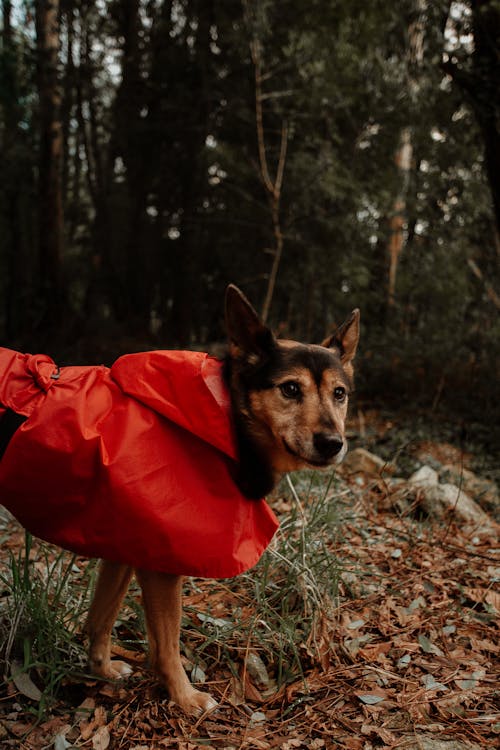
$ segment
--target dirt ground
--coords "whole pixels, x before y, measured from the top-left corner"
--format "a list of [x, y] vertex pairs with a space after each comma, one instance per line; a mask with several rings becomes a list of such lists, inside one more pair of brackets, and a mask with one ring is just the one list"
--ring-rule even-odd
[[[270, 645], [250, 637], [238, 643], [238, 629], [232, 631], [227, 646], [220, 631], [210, 639], [195, 628], [196, 611], [208, 610], [214, 624], [259, 619], [259, 607], [246, 584], [200, 581], [186, 587], [186, 623], [183, 638], [186, 667], [190, 668], [190, 654], [203, 645], [205, 655], [195, 675], [219, 702], [219, 710], [198, 720], [183, 716], [149, 674], [143, 651], [119, 642], [127, 622], [118, 627], [116, 652], [129, 659], [134, 671], [126, 684], [108, 684], [68, 673], [57, 698], [40, 713], [39, 694], [29, 697], [32, 686], [43, 688], [43, 672], [34, 668], [15, 680], [7, 664], [0, 696], [0, 747], [27, 750], [78, 748], [144, 750], [160, 748], [283, 748], [370, 750], [374, 748], [404, 748], [408, 750], [460, 750], [500, 746], [499, 655], [500, 572], [498, 530], [488, 507], [488, 523], [470, 523], [449, 511], [434, 519], [421, 502], [423, 490], [408, 483], [408, 476], [395, 480], [399, 470], [345, 470], [335, 483], [336, 524], [328, 536], [329, 554], [335, 557], [338, 578], [335, 597], [304, 597], [298, 605], [313, 625], [305, 640], [297, 644], [297, 660], [303, 671], [281, 675]], [[464, 466], [464, 457], [453, 445], [428, 441], [410, 452], [414, 467], [424, 464]], [[0, 525], [2, 575], [9, 569], [8, 555], [22, 547], [25, 535], [14, 520], [4, 517]], [[280, 516], [286, 519], [295, 498], [282, 489], [271, 502]], [[316, 505], [314, 491], [308, 497], [300, 483], [297, 490], [304, 524]], [[5, 602], [9, 590], [4, 581], [1, 601]], [[88, 564], [78, 558], [76, 574]], [[39, 548], [35, 545], [30, 555], [36, 560]], [[298, 521], [292, 535], [302, 533]], [[299, 576], [297, 586], [308, 584]]]

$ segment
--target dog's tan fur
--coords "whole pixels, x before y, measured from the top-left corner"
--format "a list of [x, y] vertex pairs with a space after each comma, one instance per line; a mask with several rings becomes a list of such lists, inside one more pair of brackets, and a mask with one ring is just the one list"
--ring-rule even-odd
[[[306, 467], [327, 467], [341, 461], [346, 451], [345, 422], [353, 372], [352, 363], [359, 336], [359, 311], [355, 311], [340, 329], [319, 346], [276, 340], [238, 289], [230, 285], [226, 298], [226, 320], [230, 341], [227, 370], [240, 453], [240, 471], [236, 479], [244, 493], [251, 497], [258, 497], [271, 489], [282, 473]], [[147, 625], [151, 664], [172, 699], [188, 713], [196, 715], [213, 709], [217, 704], [209, 694], [196, 690], [190, 683], [182, 665], [179, 649], [182, 577], [137, 569], [133, 570], [125, 565], [102, 561], [86, 627], [90, 642], [89, 656], [92, 672], [108, 679], [115, 679], [131, 673], [126, 662], [111, 660], [111, 631], [121, 603], [134, 571], [141, 585]]]
[[[328, 370], [323, 373], [319, 387], [315, 382], [308, 368], [294, 368], [277, 381], [278, 388], [252, 393], [250, 397], [251, 410], [255, 418], [267, 426], [271, 435], [269, 449], [273, 466], [278, 473], [292, 471], [314, 465], [306, 459], [313, 454], [311, 439], [313, 435], [323, 430], [325, 426], [329, 429], [333, 428], [339, 435], [344, 436], [344, 426], [347, 410], [347, 398], [342, 403], [332, 400], [331, 395], [336, 387], [344, 387], [345, 383], [336, 372]], [[303, 399], [301, 403], [296, 402], [289, 404], [287, 409], [283, 409], [283, 398], [280, 394], [279, 387], [289, 381], [296, 382], [301, 388]], [[293, 449], [296, 456], [283, 449], [283, 440]], [[336, 462], [343, 457], [343, 452]]]

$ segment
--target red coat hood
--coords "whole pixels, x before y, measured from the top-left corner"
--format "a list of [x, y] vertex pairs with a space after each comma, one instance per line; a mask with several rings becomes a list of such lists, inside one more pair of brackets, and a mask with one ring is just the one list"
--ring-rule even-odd
[[205, 353], [167, 350], [125, 355], [119, 358], [110, 369], [111, 378], [117, 383], [123, 392], [224, 453], [233, 459], [237, 459], [233, 428], [230, 412], [230, 396], [222, 377], [222, 362]]

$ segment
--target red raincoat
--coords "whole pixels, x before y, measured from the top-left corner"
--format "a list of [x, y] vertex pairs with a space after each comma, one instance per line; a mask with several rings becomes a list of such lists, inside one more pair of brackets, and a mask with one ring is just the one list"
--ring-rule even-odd
[[222, 363], [201, 352], [158, 351], [121, 356], [110, 369], [103, 366], [57, 368], [52, 359], [44, 355], [26, 355], [0, 348], [0, 421], [7, 408], [28, 418], [14, 433], [0, 461], [0, 500], [32, 534], [82, 555], [126, 563], [133, 566], [175, 574], [208, 577], [232, 577], [255, 565], [277, 529], [277, 520], [264, 500], [249, 500], [241, 494], [232, 477], [237, 455], [231, 420], [229, 395], [221, 374]]

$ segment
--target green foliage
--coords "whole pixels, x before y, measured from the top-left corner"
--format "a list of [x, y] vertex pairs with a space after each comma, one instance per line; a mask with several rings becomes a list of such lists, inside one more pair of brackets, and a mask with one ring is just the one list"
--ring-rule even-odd
[[[31, 19], [12, 14], [9, 34], [4, 30], [0, 52], [0, 286], [0, 337], [8, 343], [25, 349], [43, 346], [67, 359], [111, 358], [128, 346], [203, 346], [222, 337], [222, 295], [228, 281], [240, 284], [259, 308], [265, 296], [275, 240], [271, 210], [260, 172], [255, 105], [255, 71], [249, 44], [257, 41], [262, 72], [263, 137], [271, 176], [276, 175], [283, 124], [289, 131], [280, 210], [284, 248], [271, 310], [271, 324], [287, 335], [318, 340], [355, 305], [362, 309], [364, 323], [360, 367], [365, 374], [360, 383], [368, 395], [390, 381], [389, 397], [420, 398], [429, 404], [444, 373], [457, 390], [476, 382], [493, 398], [490, 365], [499, 353], [496, 309], [485, 283], [472, 274], [469, 261], [474, 261], [493, 290], [499, 293], [498, 220], [492, 200], [492, 167], [486, 123], [495, 69], [473, 55], [472, 37], [485, 31], [473, 3], [427, 3], [423, 17], [416, 0], [393, 4], [381, 2], [271, 0], [243, 3], [152, 2], [92, 4], [70, 1], [62, 4], [59, 75], [64, 155], [63, 171], [65, 248], [60, 261], [67, 312], [61, 325], [47, 327], [44, 311], [49, 303], [38, 282], [40, 269], [37, 183], [39, 123], [35, 36]], [[397, 201], [404, 198], [403, 243], [392, 304], [388, 292], [389, 246]], [[410, 132], [412, 156], [406, 177], [395, 163], [403, 129]], [[498, 3], [489, 2], [485, 11], [493, 40], [499, 21]], [[418, 23], [422, 28], [421, 55], [412, 53]], [[468, 75], [474, 83], [474, 97], [464, 87]], [[421, 370], [433, 372], [422, 385]]]

